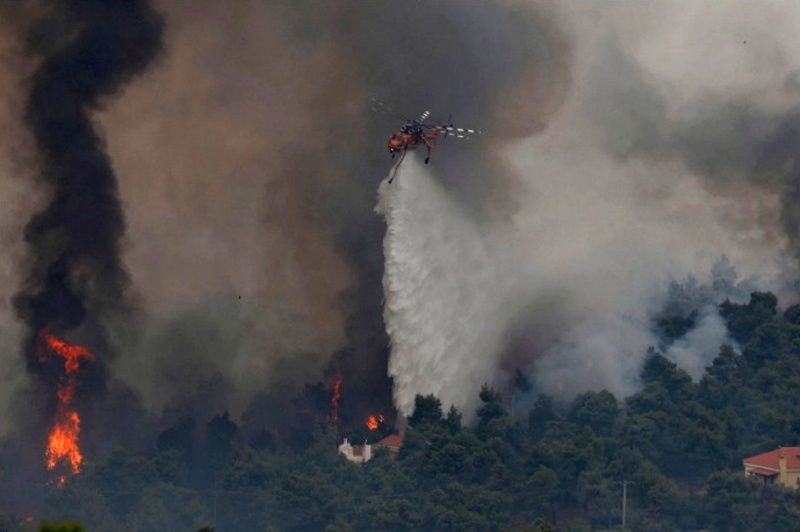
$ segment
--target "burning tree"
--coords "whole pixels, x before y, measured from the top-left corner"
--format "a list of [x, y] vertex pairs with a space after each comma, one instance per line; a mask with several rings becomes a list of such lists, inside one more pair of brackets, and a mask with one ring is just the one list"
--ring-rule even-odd
[[340, 374], [337, 374], [334, 378], [332, 383], [331, 412], [328, 417], [328, 421], [333, 424], [337, 424], [339, 421], [339, 414], [338, 414], [341, 398], [341, 390], [342, 378]]
[[[54, 423], [49, 436], [46, 452], [47, 468], [53, 470], [60, 466], [67, 469], [71, 474], [77, 474], [80, 470], [82, 459], [78, 444], [80, 429], [80, 418], [77, 412], [71, 407], [77, 384], [77, 374], [80, 368], [81, 358], [90, 361], [95, 361], [94, 356], [84, 347], [67, 342], [51, 334], [47, 327], [40, 332], [37, 344], [40, 363], [45, 363], [50, 356], [56, 356], [63, 359], [65, 372], [59, 380], [57, 391], [58, 402]], [[66, 474], [59, 474], [58, 485], [63, 485], [66, 479]]]
[[381, 425], [381, 424], [385, 423], [385, 419], [383, 415], [370, 415], [365, 422], [366, 427], [371, 431], [376, 431]]

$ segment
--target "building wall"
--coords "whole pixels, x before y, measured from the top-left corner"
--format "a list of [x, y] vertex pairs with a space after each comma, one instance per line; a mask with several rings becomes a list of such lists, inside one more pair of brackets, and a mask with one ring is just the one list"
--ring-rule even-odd
[[350, 461], [357, 463], [363, 463], [370, 460], [372, 456], [371, 445], [366, 444], [363, 446], [358, 446], [361, 450], [361, 454], [356, 454], [353, 447], [346, 438], [338, 449], [340, 454], [341, 454]]
[[800, 471], [794, 471], [790, 470], [785, 472], [786, 473], [781, 475], [778, 482], [784, 486], [797, 489], [798, 487], [798, 481], [800, 478]]
[[772, 469], [774, 468], [756, 467], [745, 466], [744, 470], [745, 476], [751, 478], [766, 479], [765, 483], [775, 483], [787, 487], [796, 489], [799, 487], [798, 482], [800, 479], [800, 470], [793, 470], [775, 471], [776, 475], [772, 477], [766, 477], [752, 472], [753, 469]]

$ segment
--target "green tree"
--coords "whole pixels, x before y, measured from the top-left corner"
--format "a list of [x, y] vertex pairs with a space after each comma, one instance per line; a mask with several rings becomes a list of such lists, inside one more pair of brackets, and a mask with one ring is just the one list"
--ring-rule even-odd
[[583, 515], [593, 522], [601, 523], [608, 522], [611, 509], [616, 507], [618, 497], [616, 492], [613, 488], [613, 479], [603, 477], [601, 469], [592, 469], [579, 473], [576, 491], [577, 499]]
[[187, 465], [181, 452], [175, 449], [170, 449], [159, 451], [153, 456], [151, 461], [159, 482], [178, 485], [185, 482]]
[[45, 498], [43, 515], [51, 519], [67, 519], [81, 523], [90, 530], [109, 530], [120, 529], [120, 522], [112, 513], [107, 506], [103, 494], [90, 475], [79, 475], [70, 479], [61, 487], [48, 492]]
[[521, 483], [521, 492], [515, 500], [514, 507], [522, 509], [526, 520], [532, 520], [540, 518], [546, 518], [554, 521], [556, 516], [557, 502], [560, 497], [558, 475], [551, 469], [545, 466], [540, 466], [534, 473]]
[[713, 360], [711, 365], [706, 368], [706, 374], [703, 378], [710, 379], [714, 379], [723, 384], [730, 383], [738, 373], [741, 363], [739, 356], [729, 344], [723, 344], [720, 348], [719, 354]]
[[112, 453], [104, 463], [97, 465], [91, 473], [94, 486], [103, 493], [106, 507], [118, 518], [124, 518], [133, 506], [138, 503], [144, 488], [158, 481], [159, 473], [152, 461], [144, 457], [135, 455], [127, 450], [117, 450]]
[[196, 529], [211, 521], [208, 507], [196, 490], [161, 484], [156, 484], [145, 489], [141, 500], [128, 517], [129, 528], [136, 528], [150, 532], [173, 532], [177, 530]]
[[605, 390], [598, 392], [588, 392], [578, 395], [572, 403], [568, 418], [579, 427], [588, 426], [598, 435], [608, 436], [612, 434], [615, 428], [620, 411], [619, 405], [614, 395]]
[[193, 466], [197, 459], [197, 443], [196, 422], [194, 416], [186, 416], [180, 417], [176, 425], [165, 430], [157, 437], [157, 449], [160, 451], [175, 451], [179, 453], [185, 465], [190, 467]]
[[238, 432], [238, 427], [229, 417], [228, 412], [225, 412], [221, 415], [217, 415], [208, 422], [206, 429], [205, 461], [204, 465], [212, 479], [222, 471], [229, 457], [234, 440]]
[[508, 416], [503, 405], [502, 395], [484, 384], [481, 389], [479, 396], [482, 402], [482, 404], [477, 411], [478, 421], [475, 431], [476, 435], [481, 439], [485, 440], [495, 437], [502, 437], [508, 427]]
[[529, 526], [522, 529], [522, 532], [555, 532], [555, 529], [549, 523], [546, 519], [538, 518]]
[[630, 477], [634, 484], [629, 488], [628, 493], [630, 500], [650, 515], [661, 516], [661, 520], [665, 525], [669, 521], [673, 521], [673, 517], [686, 510], [686, 501], [682, 499], [679, 488], [676, 483], [665, 476], [650, 462], [645, 462]]
[[454, 435], [461, 431], [462, 427], [462, 414], [458, 411], [454, 405], [451, 406], [445, 419], [445, 424], [449, 432]]
[[225, 469], [221, 481], [221, 487], [228, 489], [255, 488], [262, 487], [279, 476], [281, 463], [279, 458], [267, 451], [246, 446], [235, 447], [232, 452], [232, 456]]
[[752, 334], [748, 343], [742, 353], [743, 357], [752, 368], [756, 370], [789, 354], [791, 343], [789, 327], [785, 322], [780, 322], [775, 321], [768, 322], [758, 327]]
[[590, 522], [584, 518], [579, 517], [568, 521], [562, 529], [562, 527], [558, 528], [564, 532], [592, 532], [593, 528]]
[[415, 397], [414, 411], [409, 419], [409, 426], [418, 428], [428, 424], [438, 424], [442, 418], [442, 408], [441, 401], [432, 394], [425, 396], [418, 394]]
[[758, 499], [755, 495], [757, 486], [752, 480], [746, 478], [740, 473], [719, 472], [712, 475], [709, 480], [707, 502], [709, 523], [714, 531], [723, 532], [749, 532], [756, 529], [756, 516], [761, 510]]
[[470, 487], [454, 482], [442, 487], [445, 489], [435, 488], [424, 501], [421, 523], [422, 530], [453, 531], [469, 530], [474, 531], [489, 531], [496, 530], [498, 525], [503, 526], [508, 522], [510, 507], [510, 497], [487, 489], [480, 486]]
[[744, 305], [736, 304], [727, 300], [720, 305], [720, 314], [725, 321], [730, 335], [741, 345], [747, 344], [758, 327], [774, 319], [777, 313], [777, 299], [774, 294], [766, 292], [753, 292], [748, 303]]
[[645, 386], [652, 385], [659, 385], [665, 389], [672, 397], [680, 399], [684, 397], [691, 384], [691, 377], [683, 370], [660, 353], [656, 351], [651, 347], [648, 351], [640, 375], [641, 380]]
[[698, 317], [698, 309], [691, 309], [686, 314], [675, 308], [672, 312], [666, 311], [655, 317], [655, 324], [661, 332], [666, 341], [667, 345], [682, 337], [697, 325]]
[[544, 436], [548, 422], [555, 420], [558, 417], [555, 411], [553, 397], [543, 394], [539, 394], [536, 399], [533, 407], [529, 415], [529, 432], [534, 439], [538, 439]]

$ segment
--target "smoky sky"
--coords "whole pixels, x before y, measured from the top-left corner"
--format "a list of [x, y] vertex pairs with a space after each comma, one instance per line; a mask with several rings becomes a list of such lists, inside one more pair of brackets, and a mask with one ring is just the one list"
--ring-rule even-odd
[[[440, 121], [450, 116], [456, 125], [486, 130], [487, 139], [476, 138], [473, 142], [452, 142], [433, 154], [433, 171], [459, 201], [477, 211], [485, 210], [496, 194], [502, 204], [510, 204], [509, 185], [516, 178], [491, 151], [493, 138], [521, 137], [540, 130], [568, 87], [569, 50], [555, 26], [547, 26], [545, 13], [527, 6], [511, 6], [482, 2], [465, 2], [457, 5], [414, 2], [405, 5], [353, 3], [334, 12], [332, 30], [349, 49], [362, 76], [365, 94], [387, 102], [400, 117], [413, 117], [428, 109]], [[385, 228], [379, 219], [367, 215], [375, 204], [376, 182], [386, 174], [385, 133], [397, 127], [397, 116], [390, 122], [384, 115], [366, 116], [369, 137], [358, 159], [370, 162], [357, 170], [358, 177], [350, 182], [360, 187], [363, 200], [356, 211], [359, 218], [346, 226], [339, 237], [361, 282], [351, 291], [353, 313], [351, 335], [374, 340], [352, 354], [357, 361], [377, 360], [371, 375], [385, 375], [388, 339], [382, 317], [383, 287], [381, 283], [384, 259], [381, 247]], [[389, 389], [384, 378], [373, 380], [380, 394]], [[381, 356], [376, 359], [369, 352], [381, 347]], [[527, 91], [521, 98], [514, 91]]]
[[[554, 26], [536, 9], [480, 2], [459, 5], [287, 2], [157, 3], [167, 22], [164, 53], [158, 64], [99, 119], [106, 130], [110, 153], [119, 169], [121, 190], [130, 226], [126, 255], [135, 291], [152, 317], [119, 361], [120, 372], [137, 382], [156, 406], [219, 373], [227, 383], [219, 404], [241, 412], [251, 394], [275, 387], [284, 395], [305, 381], [343, 374], [344, 408], [391, 410], [391, 383], [387, 377], [388, 342], [382, 317], [383, 224], [373, 211], [378, 183], [390, 167], [385, 139], [402, 124], [402, 118], [369, 112], [370, 96], [388, 103], [404, 118], [430, 109], [434, 117], [486, 130], [486, 139], [472, 144], [451, 142], [433, 155], [437, 175], [463, 203], [480, 212], [503, 182], [518, 178], [503, 172], [481, 175], [478, 169], [501, 163], [492, 153], [494, 128], [506, 137], [541, 130], [564, 90], [566, 48]], [[170, 385], [190, 360], [196, 371]], [[193, 340], [199, 335], [221, 339], [204, 345]]]
[[[12, 154], [11, 171], [22, 170], [18, 177], [28, 179], [30, 189], [39, 189], [38, 205], [27, 216], [19, 236], [6, 239], [21, 241], [23, 252], [18, 256], [20, 283], [9, 303], [22, 327], [14, 331], [22, 338], [16, 349], [31, 376], [30, 385], [18, 397], [12, 397], [17, 432], [38, 443], [27, 454], [39, 458], [33, 472], [41, 469], [39, 446], [55, 413], [66, 372], [63, 361], [49, 352], [42, 337], [43, 332], [80, 339], [94, 353], [91, 363], [83, 365], [74, 396], [79, 411], [91, 400], [98, 411], [103, 411], [100, 401], [128, 391], [118, 386], [108, 395], [110, 378], [108, 364], [116, 352], [101, 321], [108, 316], [126, 314], [129, 309], [126, 294], [129, 278], [122, 261], [121, 240], [126, 229], [113, 166], [92, 117], [119, 88], [139, 74], [156, 56], [161, 47], [162, 19], [145, 1], [92, 3], [78, 0], [39, 6], [20, 4], [22, 14], [10, 17], [12, 43], [4, 50], [21, 71], [11, 78], [21, 83], [21, 94], [12, 88], [12, 107], [4, 112], [4, 123], [17, 123], [28, 131], [12, 142], [27, 145], [23, 155]], [[117, 412], [124, 415], [136, 409], [137, 401], [131, 401]], [[16, 365], [12, 365], [5, 379], [13, 382]], [[36, 66], [22, 66], [24, 57]], [[13, 331], [4, 325], [4, 333]]]
[[[619, 385], [621, 373], [634, 374], [638, 357], [627, 355], [625, 368], [611, 364], [583, 380], [585, 360], [569, 352], [592, 337], [605, 357], [636, 350], [651, 337], [632, 326], [630, 341], [611, 341], [602, 332], [657, 306], [660, 289], [650, 285], [707, 269], [722, 251], [747, 275], [767, 263], [793, 233], [791, 153], [795, 147], [791, 64], [779, 62], [764, 41], [775, 23], [783, 8], [774, 3], [753, 18], [722, 6], [659, 3], [646, 7], [604, 2], [557, 6], [532, 2], [162, 1], [152, 3], [164, 20], [163, 49], [146, 70], [124, 74], [125, 88], [84, 108], [107, 152], [101, 163], [113, 169], [118, 189], [97, 187], [101, 209], [112, 221], [80, 260], [78, 280], [91, 287], [88, 312], [114, 308], [121, 301], [138, 309], [135, 319], [109, 312], [97, 316], [119, 356], [112, 362], [112, 373], [141, 391], [151, 412], [171, 403], [203, 403], [205, 408], [243, 413], [251, 398], [267, 390], [286, 397], [308, 382], [328, 382], [337, 371], [344, 376], [342, 414], [392, 409], [392, 382], [388, 377], [389, 341], [383, 320], [384, 222], [373, 212], [378, 184], [391, 168], [385, 140], [405, 119], [430, 109], [432, 117], [483, 130], [478, 139], [439, 143], [426, 170], [470, 217], [509, 250], [524, 301], [514, 302], [519, 314], [497, 328], [510, 331], [505, 364], [569, 380], [579, 366], [582, 386]], [[3, 213], [3, 279], [25, 293], [22, 315], [31, 316], [41, 284], [24, 280], [71, 261], [56, 254], [43, 263], [26, 256], [20, 224]], [[4, 207], [14, 198], [25, 198], [26, 217], [47, 203], [47, 185], [18, 178], [37, 165], [23, 160], [20, 168], [3, 167]], [[772, 66], [725, 71], [741, 57], [728, 49], [715, 62], [715, 41], [726, 21], [746, 34], [745, 65]], [[74, 38], [68, 17], [33, 31], [54, 54]], [[31, 58], [14, 52], [16, 84], [5, 102], [24, 100], [31, 85], [19, 71], [33, 70]], [[755, 73], [777, 87], [768, 102], [757, 101]], [[372, 96], [389, 104], [399, 116], [373, 113], [366, 104]], [[102, 275], [88, 282], [86, 264], [103, 264]], [[747, 91], [714, 84], [744, 78]], [[13, 110], [4, 111], [4, 122], [17, 124]], [[19, 20], [14, 28], [29, 27], [32, 20]], [[47, 228], [48, 214], [35, 226]]]
[[[720, 194], [728, 183], [735, 189], [742, 183], [781, 196], [780, 218], [784, 235], [789, 238], [789, 250], [796, 256], [798, 252], [798, 171], [795, 161], [800, 145], [800, 109], [795, 102], [778, 110], [759, 98], [744, 94], [721, 95], [682, 105], [670, 110], [664, 89], [647, 80], [647, 74], [612, 41], [607, 48], [607, 61], [596, 66], [592, 78], [598, 88], [595, 97], [587, 103], [588, 112], [604, 131], [606, 141], [613, 154], [623, 159], [639, 157], [666, 160], [678, 160], [703, 180], [706, 186]], [[777, 92], [791, 92], [791, 71], [785, 79], [775, 79]]]
[[[61, 333], [81, 326], [87, 320], [96, 321], [99, 314], [124, 307], [128, 277], [121, 262], [119, 242], [124, 232], [124, 217], [118, 197], [116, 180], [102, 142], [90, 119], [90, 112], [149, 63], [160, 48], [161, 20], [144, 2], [96, 4], [77, 1], [58, 4], [50, 15], [34, 22], [27, 35], [28, 52], [43, 57], [30, 82], [25, 121], [32, 132], [39, 158], [42, 180], [50, 189], [51, 198], [45, 209], [35, 214], [26, 225], [24, 235], [32, 259], [23, 288], [13, 299], [18, 316], [29, 328], [24, 348], [30, 370], [38, 372], [53, 384], [54, 370], [39, 361], [35, 338], [43, 328], [51, 328]], [[92, 375], [88, 380], [102, 387], [101, 376]]]
[[[516, 327], [512, 360], [527, 360], [538, 389], [568, 397], [585, 389], [606, 389], [623, 396], [637, 390], [638, 369], [647, 346], [658, 346], [650, 318], [665, 302], [664, 285], [693, 276], [707, 283], [720, 256], [727, 255], [742, 277], [755, 279], [751, 286], [780, 292], [787, 302], [796, 297], [790, 287], [794, 272], [792, 228], [786, 225], [786, 203], [790, 198], [793, 163], [786, 157], [794, 140], [781, 122], [792, 122], [795, 111], [786, 81], [795, 69], [785, 52], [791, 49], [786, 32], [797, 14], [784, 4], [770, 3], [757, 18], [747, 2], [722, 5], [700, 2], [685, 10], [678, 3], [662, 2], [641, 5], [590, 3], [563, 7], [573, 36], [572, 89], [558, 116], [545, 132], [510, 149], [512, 159], [526, 177], [527, 197], [516, 221], [525, 234], [517, 245], [520, 261], [529, 265], [520, 285], [532, 290], [531, 303]], [[697, 377], [715, 354], [715, 346], [728, 340], [712, 306], [682, 343], [667, 353]], [[537, 294], [559, 294], [555, 305], [550, 297], [536, 304]], [[536, 316], [559, 316], [555, 325]], [[782, 177], [763, 171], [782, 167]]]
[[35, 332], [47, 325], [68, 329], [77, 327], [86, 317], [89, 305], [96, 305], [99, 311], [122, 304], [128, 279], [120, 259], [120, 240], [124, 231], [124, 217], [111, 164], [89, 117], [90, 112], [99, 106], [101, 98], [109, 96], [150, 62], [160, 47], [161, 20], [144, 2], [96, 4], [76, 1], [59, 5], [51, 16], [37, 21], [27, 34], [30, 53], [44, 55], [44, 60], [33, 76], [25, 119], [32, 131], [41, 158], [42, 178], [52, 189], [52, 199], [45, 210], [33, 216], [25, 228], [25, 239], [32, 250], [34, 261], [24, 289], [15, 300], [19, 315]]

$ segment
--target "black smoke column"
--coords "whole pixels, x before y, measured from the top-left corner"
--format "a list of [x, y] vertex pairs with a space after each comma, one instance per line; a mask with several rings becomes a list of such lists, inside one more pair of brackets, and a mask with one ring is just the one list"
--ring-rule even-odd
[[15, 311], [28, 327], [23, 349], [30, 371], [39, 375], [41, 384], [54, 396], [58, 379], [63, 376], [63, 366], [38, 360], [35, 343], [38, 334], [45, 326], [58, 335], [81, 326], [84, 336], [91, 339], [100, 363], [92, 371], [90, 388], [97, 391], [105, 390], [106, 373], [102, 358], [110, 356], [98, 319], [124, 310], [128, 277], [120, 260], [120, 240], [124, 232], [124, 222], [115, 176], [102, 139], [93, 127], [91, 113], [101, 108], [103, 101], [144, 69], [160, 50], [163, 20], [144, 0], [89, 1], [85, 0], [53, 1], [48, 16], [35, 23], [28, 34], [27, 46], [31, 55], [41, 58], [41, 65], [32, 77], [25, 119], [32, 131], [39, 153], [39, 170], [50, 194], [50, 203], [30, 220], [25, 229], [25, 238], [30, 247], [31, 261], [23, 288], [14, 298]]

